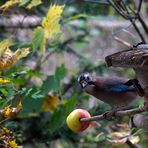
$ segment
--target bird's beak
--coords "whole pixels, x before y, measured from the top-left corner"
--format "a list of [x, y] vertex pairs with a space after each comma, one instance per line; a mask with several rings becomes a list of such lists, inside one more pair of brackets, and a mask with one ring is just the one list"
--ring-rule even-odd
[[80, 83], [82, 88], [84, 89], [88, 84], [89, 83], [85, 81], [81, 81], [81, 83]]

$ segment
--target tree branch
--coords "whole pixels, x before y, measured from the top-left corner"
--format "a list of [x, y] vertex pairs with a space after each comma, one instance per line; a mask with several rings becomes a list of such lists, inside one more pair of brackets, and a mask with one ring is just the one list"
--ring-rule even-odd
[[139, 13], [137, 15], [139, 21], [143, 27], [144, 31], [145, 29], [146, 34], [148, 34], [148, 28], [145, 22]]
[[[130, 116], [140, 113], [144, 112], [148, 110], [148, 106], [143, 106], [141, 107], [140, 105], [140, 107], [128, 110], [121, 111], [117, 111], [114, 115], [111, 116], [114, 117], [119, 117], [126, 116]], [[85, 122], [96, 121], [106, 119], [105, 115], [104, 117], [104, 112], [103, 114], [95, 116], [88, 118], [81, 118], [80, 120], [81, 122]]]
[[116, 36], [114, 38], [115, 40], [129, 48], [132, 48], [132, 45], [129, 43]]

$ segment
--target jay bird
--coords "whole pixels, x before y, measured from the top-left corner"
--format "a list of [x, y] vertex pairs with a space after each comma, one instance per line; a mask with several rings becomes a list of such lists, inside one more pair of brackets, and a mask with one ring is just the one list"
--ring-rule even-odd
[[142, 96], [144, 93], [144, 92], [139, 83], [137, 79], [127, 80], [126, 78], [116, 77], [103, 77], [93, 76], [86, 72], [87, 73], [82, 73], [78, 78], [78, 82], [79, 82], [81, 86], [84, 91], [102, 101], [111, 105], [115, 110], [119, 110], [123, 107], [125, 107], [130, 104], [134, 101], [140, 96], [138, 95]]

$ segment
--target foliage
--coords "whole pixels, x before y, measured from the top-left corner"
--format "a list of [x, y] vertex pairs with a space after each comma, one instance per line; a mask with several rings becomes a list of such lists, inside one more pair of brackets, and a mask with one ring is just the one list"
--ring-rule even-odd
[[[1, 34], [0, 38], [0, 115], [1, 113], [0, 122], [1, 127], [0, 134], [0, 147], [8, 147], [17, 148], [21, 146], [27, 147], [62, 147], [66, 148], [83, 147], [87, 148], [92, 147], [107, 147], [111, 146], [127, 147], [127, 140], [135, 144], [140, 143], [143, 147], [147, 148], [146, 139], [147, 139], [146, 130], [130, 129], [127, 124], [128, 120], [127, 117], [121, 118], [111, 121], [102, 121], [97, 124], [93, 124], [88, 130], [83, 133], [79, 134], [72, 133], [65, 124], [66, 117], [74, 108], [86, 108], [93, 116], [104, 112], [108, 110], [109, 106], [101, 102], [93, 103], [90, 100], [91, 97], [82, 92], [78, 85], [77, 80], [78, 74], [84, 71], [89, 71], [98, 75], [110, 75], [117, 73], [122, 76], [133, 77], [133, 72], [129, 69], [113, 69], [107, 70], [104, 61], [97, 59], [96, 54], [92, 49], [95, 42], [103, 43], [97, 46], [97, 52], [102, 60], [101, 49], [104, 43], [98, 39], [104, 32], [96, 25], [89, 24], [95, 17], [98, 21], [122, 19], [111, 6], [89, 3], [82, 1], [61, 1], [21, 0], [9, 1], [0, 1], [0, 7], [1, 17], [17, 15], [22, 15], [23, 19], [16, 28], [10, 28], [0, 29]], [[18, 35], [18, 31], [26, 32], [27, 28], [23, 26], [27, 17], [38, 16], [40, 19], [39, 23], [29, 30], [26, 42]], [[142, 98], [133, 104], [133, 107], [142, 103]], [[14, 30], [13, 34], [10, 29]]]

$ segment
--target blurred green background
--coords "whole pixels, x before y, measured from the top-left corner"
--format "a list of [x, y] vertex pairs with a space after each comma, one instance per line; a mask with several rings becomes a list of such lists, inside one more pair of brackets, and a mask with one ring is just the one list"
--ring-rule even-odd
[[[31, 47], [31, 53], [27, 58], [20, 60], [17, 64], [2, 72], [0, 76], [9, 78], [14, 82], [9, 85], [1, 85], [0, 93], [2, 98], [0, 101], [0, 105], [1, 109], [11, 103], [15, 105], [21, 99], [23, 106], [18, 118], [5, 122], [4, 126], [8, 128], [14, 132], [17, 143], [25, 148], [106, 148], [113, 147], [126, 148], [131, 147], [127, 141], [122, 144], [118, 141], [115, 147], [112, 140], [116, 137], [113, 133], [116, 131], [124, 137], [125, 132], [130, 138], [131, 136], [143, 148], [148, 148], [148, 134], [146, 130], [138, 129], [127, 129], [123, 124], [129, 124], [129, 117], [118, 118], [110, 121], [104, 120], [98, 122], [98, 125], [92, 126], [82, 133], [74, 133], [69, 130], [65, 122], [67, 116], [73, 109], [80, 108], [86, 109], [93, 115], [97, 115], [105, 112], [111, 109], [110, 106], [83, 92], [77, 81], [79, 74], [83, 72], [89, 72], [95, 75], [112, 77], [114, 75], [130, 78], [134, 78], [135, 77], [133, 69], [119, 68], [107, 68], [104, 58], [108, 55], [118, 51], [127, 49], [127, 47], [113, 39], [116, 36], [128, 42], [132, 45], [135, 45], [141, 41], [138, 35], [128, 19], [127, 20], [122, 17], [109, 5], [99, 3], [87, 2], [78, 0], [68, 1], [65, 4], [65, 8], [61, 19], [62, 39], [58, 40], [50, 40], [47, 46], [45, 55], [41, 55], [39, 50], [33, 52], [32, 45], [32, 38], [34, 29], [39, 26], [42, 18], [46, 15], [50, 5], [50, 3], [60, 4], [64, 4], [64, 1], [51, 1], [43, 0], [41, 4], [29, 10], [24, 6], [14, 6], [3, 12], [1, 9], [0, 24], [0, 40], [10, 37], [17, 43], [11, 48], [14, 49], [21, 47]], [[146, 22], [148, 21], [148, 3], [144, 0], [141, 10], [141, 14]], [[130, 106], [131, 109], [143, 103], [143, 97]], [[141, 26], [137, 23], [145, 39], [147, 40], [147, 36]], [[133, 2], [136, 6], [138, 2], [130, 0], [126, 4], [132, 7]], [[0, 5], [7, 1], [1, 0]]]

